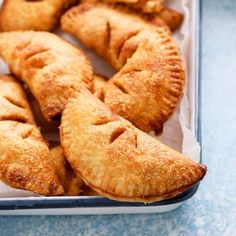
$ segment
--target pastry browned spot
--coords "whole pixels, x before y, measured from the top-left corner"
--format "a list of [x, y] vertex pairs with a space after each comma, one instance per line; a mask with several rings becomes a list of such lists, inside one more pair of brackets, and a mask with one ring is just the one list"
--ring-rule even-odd
[[169, 32], [163, 28], [153, 26], [135, 15], [115, 9], [103, 4], [83, 4], [69, 10], [62, 18], [62, 29], [76, 36], [88, 47], [93, 49], [111, 63], [119, 71], [108, 81], [103, 90], [104, 102], [110, 107], [113, 112], [118, 114], [128, 120], [136, 126], [146, 132], [153, 130], [158, 133], [162, 130], [163, 124], [173, 113], [182, 95], [185, 79], [184, 67], [182, 57]]
[[83, 52], [73, 46], [56, 35], [48, 32], [20, 31], [0, 33], [0, 55], [9, 66], [11, 72], [27, 84], [31, 92], [38, 102], [44, 115], [47, 120], [58, 120], [68, 99], [74, 91], [84, 86], [92, 90], [92, 69], [90, 64]]
[[185, 156], [162, 144], [160, 142], [134, 127], [130, 122], [111, 112], [107, 106], [94, 96], [87, 91], [83, 90], [74, 97], [76, 98], [71, 98], [63, 111], [61, 129], [61, 140], [64, 152], [67, 159], [71, 165], [80, 175], [84, 182], [95, 191], [104, 196], [113, 199], [123, 201], [151, 202], [165, 199], [173, 197], [183, 192], [202, 179], [206, 172], [206, 166], [196, 163]]
[[56, 174], [53, 163], [50, 159], [50, 153], [47, 145], [35, 124], [30, 107], [20, 83], [15, 80], [12, 76], [1, 76], [0, 79], [0, 154], [0, 178], [2, 181], [15, 188], [27, 190], [44, 195], [62, 195], [64, 191]]
[[167, 25], [170, 29], [172, 31], [173, 31], [180, 27], [181, 24], [183, 20], [183, 15], [179, 12], [177, 11], [166, 7], [166, 8], [163, 9], [158, 13], [142, 14], [141, 16], [148, 21], [153, 24], [157, 26], [163, 26]]
[[70, 6], [77, 2], [74, 0], [43, 0], [39, 1], [33, 0], [29, 1], [23, 0], [4, 0], [2, 6], [0, 10], [0, 31], [28, 30], [37, 30], [48, 31], [52, 29], [56, 24], [62, 13]]

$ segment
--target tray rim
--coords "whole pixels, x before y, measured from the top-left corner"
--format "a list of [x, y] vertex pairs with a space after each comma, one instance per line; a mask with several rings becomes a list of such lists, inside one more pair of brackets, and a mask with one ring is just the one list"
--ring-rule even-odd
[[[191, 198], [197, 191], [200, 183], [196, 183], [193, 187], [181, 194], [173, 198], [149, 204], [139, 203], [123, 202], [119, 202], [107, 199], [102, 197], [96, 196], [83, 196], [47, 197], [37, 197], [5, 198], [0, 199], [0, 210], [18, 210], [35, 209], [39, 209], [72, 208], [84, 208], [115, 207], [113, 208], [122, 207], [152, 207], [165, 206], [174, 204], [181, 203]], [[195, 118], [194, 122], [195, 126], [195, 134], [198, 142], [202, 147], [201, 126], [201, 66], [200, 54], [201, 42], [200, 43], [201, 35], [200, 27], [201, 23], [201, 0], [195, 0], [195, 55], [194, 57], [195, 61]], [[200, 152], [200, 164], [202, 161], [202, 149]]]

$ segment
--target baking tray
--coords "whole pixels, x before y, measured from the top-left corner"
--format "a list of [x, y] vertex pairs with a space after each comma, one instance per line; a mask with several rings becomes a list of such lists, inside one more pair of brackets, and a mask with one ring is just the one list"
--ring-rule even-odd
[[[140, 213], [150, 213], [165, 212], [173, 210], [177, 208], [196, 193], [199, 186], [199, 182], [193, 187], [181, 194], [171, 199], [157, 202], [150, 204], [139, 203], [119, 202], [98, 196], [83, 196], [61, 197], [32, 197], [10, 198], [0, 198], [0, 215], [40, 215], [44, 214], [48, 215], [83, 214], [99, 214]], [[191, 42], [192, 57], [191, 59], [194, 66], [193, 75], [193, 79], [195, 82], [195, 90], [193, 91], [195, 99], [195, 115], [194, 124], [195, 126], [194, 131], [196, 137], [201, 146], [201, 114], [200, 67], [199, 51], [200, 47], [200, 24], [201, 0], [192, 0], [192, 17], [194, 17], [192, 28], [194, 37]], [[200, 152], [200, 162], [203, 160]]]

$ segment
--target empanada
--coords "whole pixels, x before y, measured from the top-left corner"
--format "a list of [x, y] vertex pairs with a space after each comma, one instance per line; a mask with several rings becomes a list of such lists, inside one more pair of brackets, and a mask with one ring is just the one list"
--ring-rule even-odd
[[89, 61], [85, 57], [84, 53], [67, 42], [63, 40], [54, 34], [46, 32], [38, 32], [30, 31], [20, 32], [14, 32], [0, 33], [0, 55], [9, 66], [12, 73], [16, 75], [27, 84], [30, 90], [40, 105], [42, 112], [47, 120], [56, 120], [61, 113], [68, 99], [75, 90], [82, 86], [84, 86], [92, 90], [92, 68]]
[[81, 179], [71, 167], [65, 158], [61, 146], [57, 146], [50, 149], [52, 159], [56, 167], [56, 172], [64, 188], [64, 195], [75, 195], [73, 196], [79, 195], [82, 191], [82, 187], [83, 183]]
[[29, 1], [23, 0], [4, 0], [2, 6], [0, 10], [0, 31], [28, 30], [37, 30], [48, 31], [52, 29], [56, 24], [60, 16], [63, 12], [65, 10], [74, 3], [77, 1], [75, 0], [45, 0], [41, 1], [33, 0]]
[[0, 179], [12, 187], [27, 190], [44, 195], [62, 195], [64, 191], [55, 172], [54, 166], [52, 160], [50, 160], [50, 153], [47, 145], [36, 126], [34, 124], [32, 114], [22, 88], [18, 82], [11, 76], [1, 76], [0, 79], [0, 148]]
[[62, 29], [76, 36], [88, 47], [93, 49], [100, 55], [109, 61], [119, 72], [108, 82], [104, 88], [104, 101], [113, 111], [131, 122], [136, 126], [144, 131], [154, 130], [158, 133], [162, 130], [163, 124], [172, 114], [182, 95], [185, 79], [184, 67], [181, 55], [172, 38], [168, 31], [163, 28], [153, 26], [145, 22], [139, 17], [122, 12], [102, 4], [83, 4], [69, 10], [62, 18]]
[[86, 3], [90, 3], [97, 4], [103, 2], [108, 2], [109, 6], [111, 6], [116, 9], [120, 9], [128, 13], [129, 14], [135, 14], [140, 16], [148, 22], [159, 27], [169, 28], [172, 31], [176, 30], [181, 24], [183, 19], [183, 15], [179, 12], [175, 10], [165, 7], [161, 8], [158, 12], [148, 12], [148, 13], [143, 11], [143, 8], [139, 9], [135, 8], [136, 9], [132, 8], [132, 5], [126, 4], [123, 2], [125, 4], [119, 4], [119, 2], [117, 1], [109, 0], [111, 1], [101, 0], [84, 0], [81, 2]]
[[190, 187], [203, 178], [206, 172], [206, 166], [194, 162], [185, 156], [162, 144], [158, 141], [147, 134], [139, 130], [126, 120], [111, 112], [106, 105], [86, 90], [82, 90], [75, 98], [71, 98], [67, 104], [62, 116], [61, 133], [61, 140], [64, 152], [67, 159], [73, 168], [78, 172], [85, 183], [98, 193], [109, 198], [122, 201], [153, 202], [173, 197], [183, 192]]

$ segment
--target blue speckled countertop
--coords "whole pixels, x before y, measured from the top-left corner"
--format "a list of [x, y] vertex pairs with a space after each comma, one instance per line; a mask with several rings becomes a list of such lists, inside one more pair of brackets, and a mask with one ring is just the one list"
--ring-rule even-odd
[[208, 167], [208, 173], [206, 177], [202, 182], [196, 195], [177, 210], [169, 213], [160, 214], [134, 215], [77, 216], [46, 216], [30, 217], [26, 216], [10, 217], [0, 217], [0, 235], [65, 235], [147, 235], [185, 235], [216, 236], [220, 235], [227, 236], [231, 236], [236, 235], [236, 0], [230, 0], [222, 1], [220, 0], [203, 0], [202, 45], [202, 117], [203, 161]]

